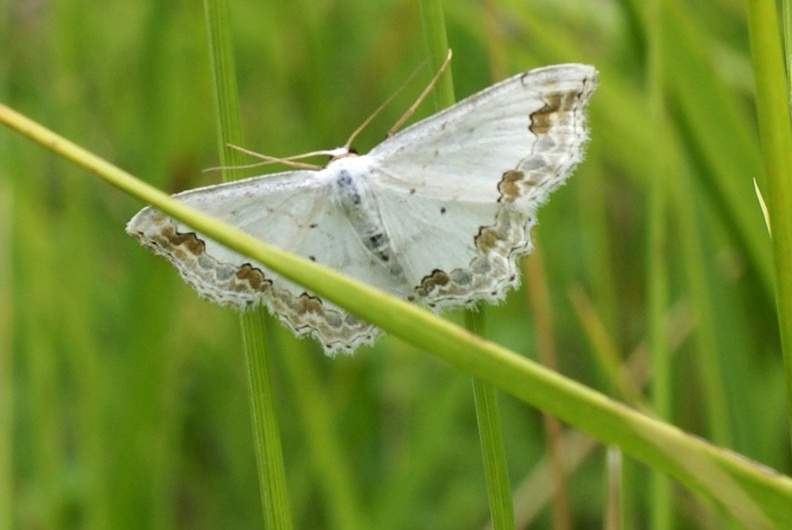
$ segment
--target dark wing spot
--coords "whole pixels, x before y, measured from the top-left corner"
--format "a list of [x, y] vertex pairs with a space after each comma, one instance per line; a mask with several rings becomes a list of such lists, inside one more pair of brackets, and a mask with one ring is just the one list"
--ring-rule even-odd
[[544, 96], [545, 105], [539, 109], [530, 114], [530, 121], [529, 130], [538, 136], [546, 134], [554, 123], [557, 114], [561, 108], [562, 100], [562, 93], [551, 93]]
[[496, 230], [490, 227], [480, 227], [478, 234], [474, 239], [476, 246], [482, 254], [486, 254], [496, 247], [500, 238]]
[[574, 108], [582, 94], [579, 92], [556, 92], [550, 93], [543, 97], [545, 104], [542, 108], [530, 114], [531, 123], [529, 127], [530, 131], [537, 135], [546, 134], [549, 129], [563, 120], [563, 115]]
[[503, 173], [502, 178], [498, 184], [498, 189], [501, 195], [498, 200], [500, 202], [512, 202], [520, 195], [520, 182], [524, 179], [525, 175], [522, 171], [510, 170]]
[[180, 234], [174, 230], [168, 233], [168, 239], [173, 247], [183, 246], [191, 253], [196, 256], [200, 256], [205, 250], [204, 242], [197, 237], [195, 233]]

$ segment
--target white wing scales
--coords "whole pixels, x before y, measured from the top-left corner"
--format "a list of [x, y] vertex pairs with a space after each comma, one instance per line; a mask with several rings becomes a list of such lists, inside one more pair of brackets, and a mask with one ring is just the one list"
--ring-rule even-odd
[[[531, 250], [530, 232], [537, 209], [568, 176], [581, 157], [588, 137], [584, 109], [597, 84], [597, 73], [591, 66], [572, 64], [542, 68], [505, 80], [389, 138], [366, 155], [335, 160], [325, 170], [289, 172], [198, 189], [175, 195], [183, 202], [241, 228], [261, 240], [316, 261], [406, 299], [421, 300], [432, 308], [470, 305], [480, 300], [499, 301], [519, 280], [516, 259]], [[312, 334], [328, 353], [351, 353], [358, 345], [372, 342], [377, 329], [261, 266], [148, 207], [131, 220], [126, 230], [172, 263], [187, 282], [204, 298], [240, 309], [265, 304], [296, 335]]]
[[[514, 285], [517, 279], [504, 260], [494, 259], [492, 246], [496, 242], [490, 227], [496, 224], [499, 211], [505, 209], [496, 202], [454, 202], [414, 195], [380, 193], [379, 198], [383, 224], [390, 235], [395, 254], [411, 287], [400, 296], [421, 299], [431, 308], [468, 305], [480, 300], [497, 301], [505, 294], [506, 284]], [[508, 246], [524, 247], [525, 222], [519, 224], [523, 234], [510, 234]], [[521, 212], [511, 212], [503, 218], [512, 221], [526, 217]], [[424, 227], [420, 231], [413, 227]]]
[[[143, 244], [172, 263], [185, 281], [203, 298], [241, 311], [264, 304], [296, 335], [313, 334], [327, 351], [351, 352], [359, 345], [372, 342], [377, 333], [375, 327], [312, 295], [303, 288], [280, 276], [258, 263], [221, 245], [149, 206], [140, 211], [128, 224], [127, 231]], [[181, 202], [225, 221], [262, 240], [340, 270], [349, 269], [360, 278], [362, 243], [329, 196], [331, 188], [315, 181], [316, 171], [298, 171], [248, 179], [189, 191], [175, 195]], [[382, 272], [378, 286], [384, 288], [388, 275]], [[333, 248], [333, 254], [327, 256], [327, 248]]]

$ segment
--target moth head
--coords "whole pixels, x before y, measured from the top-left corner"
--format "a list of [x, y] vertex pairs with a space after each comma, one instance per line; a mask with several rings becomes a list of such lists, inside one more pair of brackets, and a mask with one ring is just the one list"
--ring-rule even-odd
[[328, 165], [340, 159], [344, 158], [355, 157], [359, 156], [357, 152], [354, 148], [343, 146], [331, 150], [327, 153], [330, 155], [330, 159]]

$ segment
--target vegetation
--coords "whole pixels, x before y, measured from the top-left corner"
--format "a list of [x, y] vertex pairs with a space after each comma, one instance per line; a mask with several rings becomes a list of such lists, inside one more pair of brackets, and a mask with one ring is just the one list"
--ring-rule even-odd
[[[483, 314], [487, 338], [586, 386], [555, 378], [461, 337], [416, 313], [394, 313], [416, 329], [406, 342], [390, 335], [352, 357], [327, 359], [311, 340], [298, 341], [267, 316], [261, 339], [250, 316], [241, 335], [236, 315], [199, 300], [168, 266], [124, 235], [123, 225], [142, 204], [20, 136], [0, 132], [0, 528], [263, 528], [259, 481], [256, 451], [268, 431], [250, 417], [261, 383], [270, 379], [294, 528], [480, 528], [490, 516], [469, 374], [487, 380], [537, 408], [500, 393], [500, 413], [518, 528], [588, 528], [619, 519], [625, 528], [711, 528], [782, 525], [792, 494], [791, 480], [764, 474], [741, 460], [743, 456], [788, 475], [791, 469], [786, 375], [778, 323], [787, 321], [785, 290], [790, 256], [785, 254], [784, 163], [768, 145], [783, 145], [789, 122], [767, 123], [774, 103], [762, 76], [783, 69], [768, 33], [767, 13], [750, 3], [752, 35], [743, 6], [727, 3], [493, 2], [449, 2], [444, 6], [456, 96], [460, 98], [510, 74], [553, 62], [585, 62], [599, 68], [601, 83], [591, 107], [592, 140], [585, 163], [540, 213], [536, 253], [526, 260], [525, 287]], [[236, 2], [228, 7], [228, 21], [207, 20], [201, 5], [154, 3], [10, 3], [0, 17], [0, 101], [168, 193], [218, 181], [218, 174], [201, 170], [227, 163], [222, 138], [241, 138], [246, 146], [278, 157], [337, 146], [437, 48], [438, 28], [421, 26], [435, 4], [408, 2]], [[242, 128], [223, 129], [212, 84], [229, 64], [207, 38], [207, 27], [233, 44], [234, 68], [219, 77], [236, 79]], [[379, 141], [434, 73], [428, 67], [355, 142], [362, 153]], [[742, 456], [736, 458], [589, 393], [589, 387]], [[770, 206], [775, 241], [770, 241], [753, 180]], [[605, 446], [540, 414], [545, 410], [609, 443]], [[372, 319], [384, 319], [389, 301], [371, 302]], [[243, 340], [268, 350], [243, 353]], [[254, 365], [265, 354], [270, 375]], [[754, 74], [762, 79], [756, 108]], [[220, 83], [220, 102], [233, 87]], [[652, 470], [671, 472], [682, 484]], [[427, 103], [417, 117], [433, 112]]]

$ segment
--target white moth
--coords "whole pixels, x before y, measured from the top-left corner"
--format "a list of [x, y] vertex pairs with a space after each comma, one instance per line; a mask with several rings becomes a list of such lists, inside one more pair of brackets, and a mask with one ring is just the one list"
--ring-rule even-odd
[[[535, 69], [500, 82], [388, 138], [364, 156], [341, 150], [322, 170], [295, 170], [196, 189], [174, 195], [181, 202], [236, 226], [259, 239], [332, 268], [402, 298], [423, 303], [433, 309], [499, 301], [519, 282], [517, 259], [531, 250], [530, 230], [535, 223], [536, 210], [567, 177], [581, 159], [588, 138], [585, 109], [598, 81], [595, 68], [580, 64], [565, 64]], [[133, 217], [126, 231], [173, 264], [183, 278], [202, 298], [243, 311], [263, 304], [298, 336], [313, 335], [328, 354], [351, 353], [360, 345], [373, 342], [377, 328], [273, 272], [262, 265], [219, 244], [149, 206]]]

